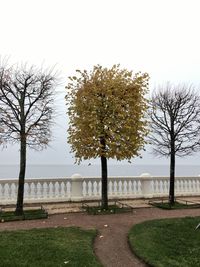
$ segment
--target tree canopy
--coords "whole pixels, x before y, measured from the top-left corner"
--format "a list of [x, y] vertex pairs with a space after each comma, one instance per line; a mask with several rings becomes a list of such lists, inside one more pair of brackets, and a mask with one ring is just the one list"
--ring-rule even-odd
[[[69, 134], [68, 140], [71, 145], [72, 150], [75, 154], [75, 158], [79, 161], [103, 156], [107, 158], [116, 158], [117, 160], [130, 159], [134, 156], [138, 156], [145, 143], [144, 138], [147, 133], [147, 122], [144, 117], [147, 107], [147, 102], [144, 97], [147, 92], [149, 77], [148, 73], [134, 73], [125, 69], [120, 69], [120, 65], [115, 65], [109, 69], [98, 65], [90, 72], [77, 70], [77, 76], [69, 77], [70, 81], [66, 87], [67, 91], [66, 101], [69, 106], [68, 113], [70, 121], [68, 132]], [[104, 145], [100, 140], [104, 140]]]

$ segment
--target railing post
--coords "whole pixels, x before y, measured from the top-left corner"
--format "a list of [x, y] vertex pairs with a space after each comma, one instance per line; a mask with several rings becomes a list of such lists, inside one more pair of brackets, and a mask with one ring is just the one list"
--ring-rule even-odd
[[149, 198], [153, 197], [152, 179], [152, 176], [148, 173], [143, 173], [140, 175], [141, 179], [141, 188], [142, 194], [144, 198]]
[[83, 179], [81, 175], [79, 174], [73, 174], [71, 177], [71, 201], [82, 201], [83, 199], [83, 188], [82, 183]]

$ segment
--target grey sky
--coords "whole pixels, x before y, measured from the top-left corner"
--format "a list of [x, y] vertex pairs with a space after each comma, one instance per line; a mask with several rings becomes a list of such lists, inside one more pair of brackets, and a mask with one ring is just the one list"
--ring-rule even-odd
[[[123, 67], [137, 71], [148, 72], [151, 78], [150, 89], [160, 83], [167, 81], [176, 82], [191, 82], [198, 86], [200, 77], [200, 39], [199, 34], [200, 18], [199, 14], [200, 4], [199, 0], [175, 0], [92, 0], [28, 0], [11, 0], [1, 1], [1, 14], [0, 18], [1, 32], [0, 52], [1, 56], [10, 56], [10, 62], [27, 62], [31, 64], [50, 66], [56, 65], [56, 69], [61, 73], [63, 84], [58, 88], [60, 92], [56, 100], [59, 115], [54, 128], [54, 141], [50, 144], [50, 148], [42, 152], [28, 151], [28, 164], [38, 163], [43, 164], [47, 163], [64, 164], [73, 163], [72, 155], [68, 153], [70, 149], [66, 142], [66, 137], [67, 122], [64, 97], [65, 93], [64, 87], [67, 82], [67, 77], [73, 74], [76, 69], [91, 69], [93, 65], [98, 64], [108, 67], [118, 62]], [[8, 148], [0, 152], [0, 162], [4, 164], [18, 163], [18, 146], [12, 147], [8, 146]], [[146, 152], [142, 160], [138, 159], [133, 161], [142, 164], [165, 163], [165, 160], [158, 159]], [[198, 155], [177, 162], [191, 164], [198, 164]]]

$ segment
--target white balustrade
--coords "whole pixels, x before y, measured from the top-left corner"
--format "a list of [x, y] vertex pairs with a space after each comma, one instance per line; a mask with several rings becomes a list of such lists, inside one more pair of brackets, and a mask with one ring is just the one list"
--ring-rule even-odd
[[[53, 178], [49, 179], [45, 178], [40, 179], [38, 178], [36, 179], [26, 179], [24, 189], [24, 201], [33, 203], [40, 202], [45, 202], [66, 201], [70, 201], [71, 187], [71, 178]], [[18, 179], [4, 179], [0, 181], [0, 203], [4, 204], [15, 203], [17, 199]]]
[[[101, 190], [102, 186], [100, 177], [81, 177], [78, 173], [69, 178], [48, 178], [27, 179], [25, 180], [24, 195], [24, 202], [28, 203], [45, 202], [68, 201], [97, 200], [101, 198]], [[108, 177], [108, 193], [109, 199], [145, 198], [160, 197], [168, 196], [169, 190], [169, 177], [153, 177], [146, 173], [136, 177]], [[200, 176], [195, 177], [175, 177], [175, 196], [193, 196], [200, 195]], [[4, 204], [15, 203], [17, 198], [18, 179], [4, 179], [0, 181], [0, 204]]]

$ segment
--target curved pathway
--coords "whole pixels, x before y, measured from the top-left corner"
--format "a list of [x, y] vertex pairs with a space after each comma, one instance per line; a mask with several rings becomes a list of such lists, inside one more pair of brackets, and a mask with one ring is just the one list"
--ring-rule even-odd
[[105, 267], [136, 267], [147, 266], [139, 260], [130, 250], [127, 237], [129, 230], [133, 225], [141, 222], [147, 220], [162, 218], [192, 216], [199, 216], [200, 212], [199, 209], [180, 210], [162, 210], [154, 208], [144, 208], [142, 209], [136, 209], [131, 213], [122, 214], [104, 215], [88, 215], [84, 213], [73, 213], [67, 214], [51, 215], [48, 219], [42, 220], [38, 220], [14, 222], [0, 223], [0, 230], [10, 230], [21, 229], [40, 228], [65, 226], [78, 226], [86, 229], [90, 228], [94, 228], [98, 229], [98, 235], [94, 244], [94, 249], [97, 256]]

